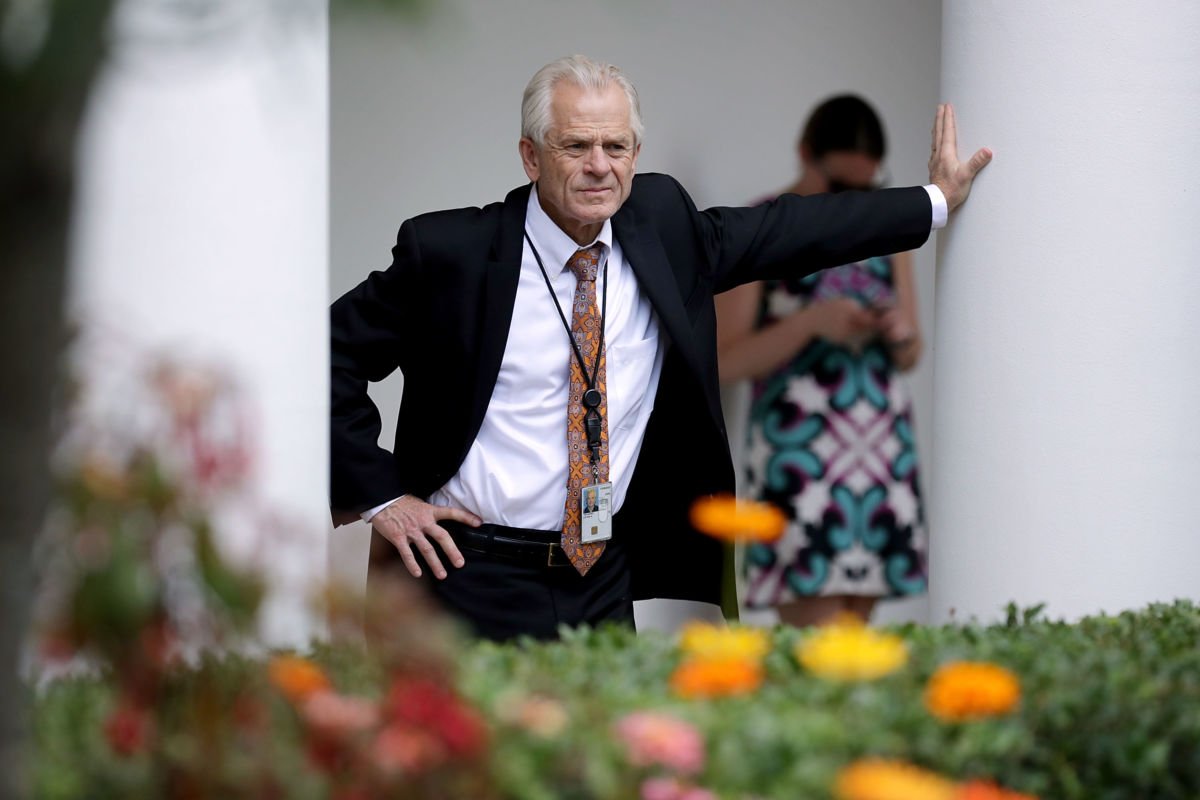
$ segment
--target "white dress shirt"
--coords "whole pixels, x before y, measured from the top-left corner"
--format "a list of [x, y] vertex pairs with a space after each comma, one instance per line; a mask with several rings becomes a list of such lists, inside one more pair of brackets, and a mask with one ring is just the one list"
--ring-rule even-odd
[[[564, 518], [568, 470], [567, 447], [567, 407], [571, 352], [569, 336], [527, 240], [524, 245], [512, 320], [498, 377], [480, 430], [457, 474], [429, 498], [431, 503], [462, 508], [489, 522], [508, 526], [549, 530], [561, 529]], [[613, 484], [613, 510], [620, 510], [629, 485], [655, 397], [664, 355], [658, 322], [618, 244], [613, 240], [611, 222], [607, 220], [595, 242], [603, 245], [595, 297], [604, 315], [610, 480]], [[540, 255], [569, 326], [577, 280], [566, 264], [580, 246], [555, 225], [539, 204], [536, 186], [529, 196], [525, 229]]]
[[[428, 499], [430, 503], [468, 510], [490, 524], [545, 530], [560, 530], [564, 521], [568, 467], [566, 435], [566, 413], [571, 352], [568, 333], [556, 308], [528, 241], [524, 244], [513, 314], [501, 366], [480, 431], [457, 473]], [[658, 320], [612, 234], [611, 221], [606, 221], [596, 241], [604, 247], [596, 288], [597, 304], [603, 304], [606, 290], [605, 333], [610, 479], [613, 483], [613, 511], [620, 511], [632, 476], [657, 391], [665, 349], [659, 334]], [[535, 185], [529, 196], [525, 229], [536, 247], [569, 325], [576, 280], [565, 264], [580, 246], [558, 228], [541, 207]], [[933, 205], [932, 230], [945, 226], [948, 216], [944, 194], [934, 185], [925, 186]], [[362, 513], [367, 521], [395, 499]], [[605, 258], [608, 283], [605, 288]]]

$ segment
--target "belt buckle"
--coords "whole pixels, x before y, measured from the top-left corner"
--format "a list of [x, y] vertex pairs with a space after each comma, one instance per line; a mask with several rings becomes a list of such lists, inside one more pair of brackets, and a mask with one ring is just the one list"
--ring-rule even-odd
[[564, 560], [556, 562], [555, 557], [556, 547], [559, 552], [563, 552], [559, 544], [557, 543], [548, 543], [547, 563], [547, 567], [558, 567], [570, 565], [569, 559], [565, 558], [565, 551], [563, 554]]

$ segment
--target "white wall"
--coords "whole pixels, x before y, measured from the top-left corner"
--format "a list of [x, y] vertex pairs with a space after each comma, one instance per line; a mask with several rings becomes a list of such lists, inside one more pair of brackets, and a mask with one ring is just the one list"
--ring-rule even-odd
[[[520, 94], [534, 71], [556, 56], [579, 52], [620, 65], [638, 86], [648, 132], [638, 169], [669, 172], [681, 180], [700, 206], [744, 203], [787, 185], [796, 175], [795, 137], [806, 113], [825, 96], [846, 90], [861, 93], [879, 108], [890, 138], [889, 167], [898, 185], [925, 182], [929, 132], [937, 97], [941, 4], [936, 0], [806, 0], [757, 0], [735, 3], [706, 0], [619, 1], [539, 0], [500, 3], [483, 0], [443, 0], [424, 24], [346, 23], [335, 25], [331, 38], [332, 240], [331, 294], [335, 297], [359, 282], [372, 269], [385, 267], [401, 220], [426, 210], [490, 203], [526, 180], [517, 155]], [[336, 530], [332, 552], [336, 571], [361, 581], [368, 531]], [[922, 454], [929, 456], [929, 356], [913, 378]], [[915, 258], [925, 328], [932, 326], [932, 246], [926, 245]], [[394, 376], [372, 392], [386, 412], [383, 440], [389, 447], [402, 381]], [[903, 613], [922, 616], [922, 600]]]
[[328, 117], [327, 22], [320, 1], [290, 8], [266, 2], [214, 3], [212, 17], [182, 15], [150, 0], [125, 2], [111, 63], [96, 90], [80, 146], [80, 179], [71, 282], [73, 314], [81, 324], [81, 360], [93, 411], [106, 419], [126, 412], [150, 359], [161, 357], [209, 365], [227, 374], [240, 387], [251, 427], [255, 467], [244, 499], [223, 531], [233, 554], [262, 564], [274, 582], [263, 620], [263, 638], [272, 644], [303, 644], [323, 626], [309, 613], [308, 596], [325, 576], [327, 561], [328, 370], [327, 365]]
[[943, 84], [959, 101], [963, 152], [989, 144], [997, 154], [945, 235], [938, 284], [937, 462], [935, 472], [932, 606], [935, 618], [996, 618], [1010, 599], [1026, 606], [1046, 601], [1048, 614], [1070, 618], [1181, 597], [1199, 598], [1200, 431], [1195, 418], [1200, 392], [1200, 238], [1196, 235], [1200, 215], [1200, 5], [1191, 0], [1131, 4], [1120, 0], [980, 0], [945, 4]]

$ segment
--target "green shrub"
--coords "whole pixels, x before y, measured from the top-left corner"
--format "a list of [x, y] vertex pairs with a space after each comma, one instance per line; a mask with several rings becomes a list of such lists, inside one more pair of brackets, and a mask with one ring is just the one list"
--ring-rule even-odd
[[[907, 666], [871, 682], [834, 682], [807, 672], [792, 653], [803, 632], [782, 628], [771, 632], [762, 686], [745, 694], [715, 699], [684, 699], [671, 690], [670, 678], [680, 659], [676, 638], [615, 628], [566, 631], [561, 642], [466, 643], [456, 651], [458, 692], [483, 714], [489, 733], [477, 795], [510, 798], [636, 798], [643, 779], [668, 770], [633, 765], [615, 726], [629, 712], [661, 711], [696, 728], [704, 739], [704, 765], [686, 781], [725, 798], [827, 798], [839, 769], [862, 757], [884, 757], [912, 762], [958, 781], [985, 777], [1011, 789], [1055, 800], [1196, 799], [1200, 792], [1200, 608], [1188, 601], [1067, 624], [1011, 612], [1008, 624], [896, 628], [911, 649]], [[85, 678], [54, 682], [35, 703], [35, 797], [151, 797], [169, 763], [206, 751], [213, 768], [211, 790], [230, 796], [324, 797], [336, 789], [336, 781], [311, 756], [311, 730], [267, 680], [263, 663], [236, 657], [171, 671], [155, 716], [158, 745], [118, 756], [104, 730], [118, 697], [111, 678]], [[926, 683], [938, 666], [952, 660], [988, 661], [1008, 668], [1020, 678], [1020, 705], [1010, 714], [950, 724], [932, 715], [923, 700]], [[339, 690], [377, 699], [385, 695], [388, 669], [357, 648], [323, 645], [312, 656]], [[265, 735], [252, 742], [211, 721], [237, 705], [240, 697], [256, 701]], [[416, 772], [407, 784], [421, 789], [400, 796], [444, 797], [450, 769], [431, 782]], [[205, 738], [205, 725], [224, 732], [218, 742]]]

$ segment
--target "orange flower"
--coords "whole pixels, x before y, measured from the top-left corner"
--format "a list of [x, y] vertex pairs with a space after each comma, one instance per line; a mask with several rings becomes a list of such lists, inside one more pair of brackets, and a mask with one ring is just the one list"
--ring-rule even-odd
[[902, 761], [879, 759], [862, 759], [842, 769], [836, 778], [832, 792], [837, 800], [956, 800], [956, 787], [954, 783], [938, 774]]
[[272, 659], [268, 667], [268, 679], [285, 695], [293, 702], [300, 702], [314, 692], [330, 688], [330, 681], [321, 669], [309, 660], [295, 656], [278, 656]]
[[685, 661], [678, 666], [670, 678], [671, 686], [684, 698], [704, 698], [745, 694], [758, 688], [763, 680], [762, 668], [758, 660], [743, 658], [693, 658]]
[[698, 498], [692, 505], [690, 511], [690, 521], [695, 528], [717, 539], [733, 542], [738, 541], [767, 542], [774, 541], [782, 534], [786, 525], [786, 519], [782, 511], [770, 504], [737, 499], [727, 494]]
[[1002, 788], [991, 782], [979, 780], [973, 780], [961, 786], [956, 800], [1038, 800], [1037, 796], [1020, 793]]
[[955, 722], [1009, 713], [1017, 706], [1021, 693], [1019, 681], [1014, 673], [998, 665], [982, 662], [951, 662], [940, 667], [929, 680], [924, 695], [925, 705], [931, 713], [944, 721]]

